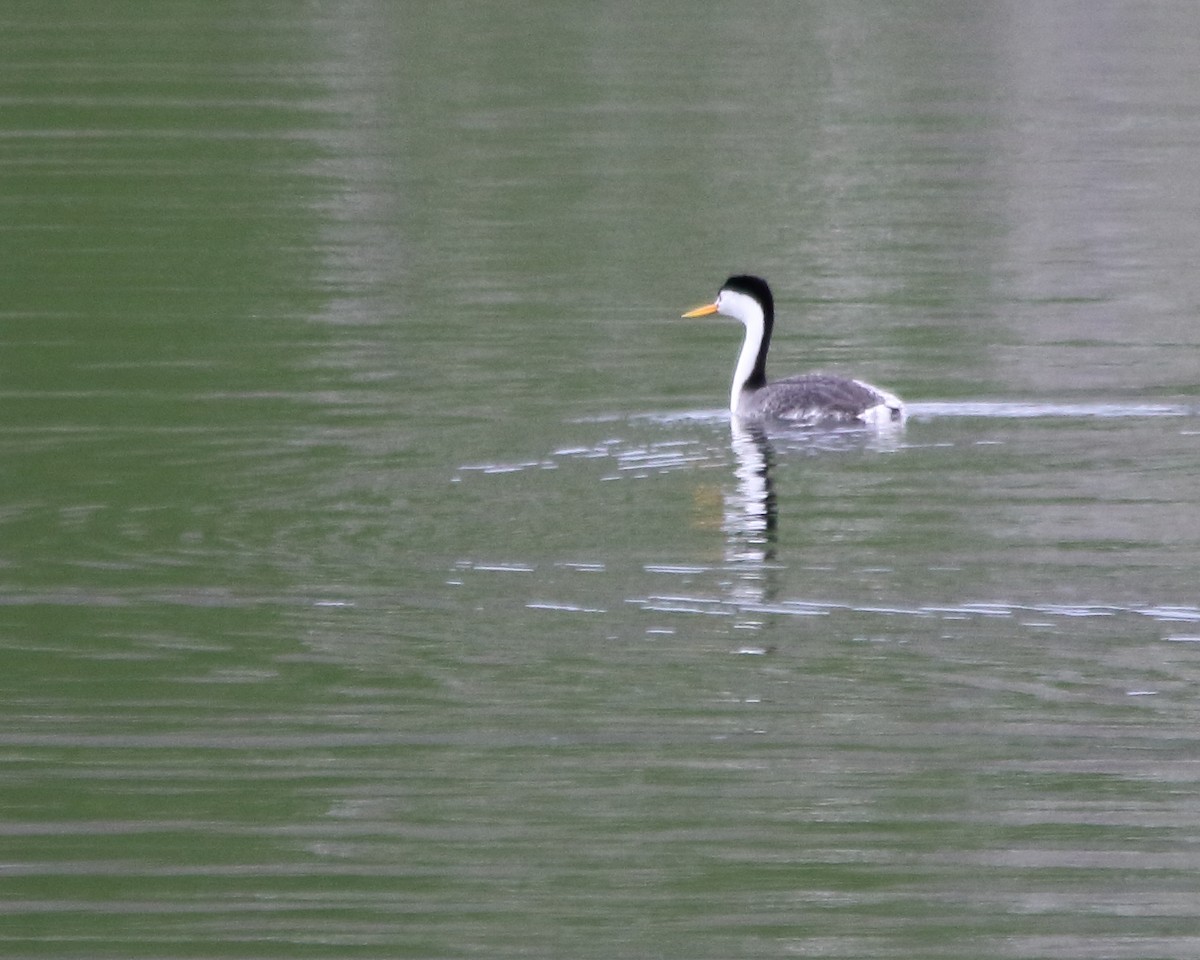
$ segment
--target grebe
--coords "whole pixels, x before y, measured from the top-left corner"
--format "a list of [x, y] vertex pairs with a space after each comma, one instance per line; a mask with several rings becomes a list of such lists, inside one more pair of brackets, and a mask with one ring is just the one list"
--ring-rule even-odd
[[903, 403], [893, 394], [862, 381], [821, 373], [794, 376], [768, 383], [765, 368], [774, 320], [773, 298], [767, 282], [757, 276], [735, 275], [723, 284], [715, 301], [682, 314], [684, 318], [702, 317], [716, 313], [739, 320], [745, 326], [745, 335], [734, 373], [730, 397], [730, 412], [741, 419], [777, 419], [806, 424], [864, 423], [876, 425], [903, 422], [905, 415]]

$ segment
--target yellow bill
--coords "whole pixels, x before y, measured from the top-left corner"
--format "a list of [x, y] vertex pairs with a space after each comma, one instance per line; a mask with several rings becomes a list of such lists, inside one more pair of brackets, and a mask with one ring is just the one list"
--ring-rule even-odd
[[712, 303], [697, 307], [683, 314], [681, 318], [694, 318], [712, 315], [718, 311], [718, 307], [716, 303]]

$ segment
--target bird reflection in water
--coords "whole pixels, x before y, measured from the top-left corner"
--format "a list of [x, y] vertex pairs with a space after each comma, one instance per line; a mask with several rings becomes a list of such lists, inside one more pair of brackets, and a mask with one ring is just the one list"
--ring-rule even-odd
[[730, 422], [735, 484], [724, 489], [722, 499], [723, 558], [729, 577], [729, 602], [737, 607], [740, 617], [737, 625], [744, 629], [761, 629], [766, 625], [757, 618], [769, 614], [768, 607], [778, 600], [780, 572], [785, 568], [777, 561], [778, 533], [778, 502], [772, 474], [777, 462], [777, 443], [785, 456], [835, 453], [852, 449], [867, 449], [882, 453], [894, 452], [903, 446], [904, 422], [892, 423], [870, 429], [775, 431], [772, 435], [764, 422], [732, 417]]
[[760, 604], [772, 598], [772, 574], [775, 557], [778, 518], [776, 497], [771, 472], [774, 465], [775, 452], [761, 424], [745, 422], [731, 417], [731, 446], [736, 462], [734, 472], [737, 484], [725, 492], [723, 508], [724, 559], [734, 578], [732, 585], [732, 600], [737, 603]]

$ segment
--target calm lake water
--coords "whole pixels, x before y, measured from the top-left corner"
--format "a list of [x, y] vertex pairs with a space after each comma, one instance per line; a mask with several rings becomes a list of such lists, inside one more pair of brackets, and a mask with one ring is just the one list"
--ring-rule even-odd
[[[0, 11], [0, 757], [0, 953], [12, 957], [949, 957], [1192, 958], [1200, 954], [1200, 323], [1200, 14], [1194, 2], [601, 4], [71, 2]], [[903, 430], [746, 434], [722, 411], [740, 331], [730, 321], [677, 319], [741, 270], [771, 278], [780, 310], [773, 370], [834, 369], [889, 386], [912, 404]]]

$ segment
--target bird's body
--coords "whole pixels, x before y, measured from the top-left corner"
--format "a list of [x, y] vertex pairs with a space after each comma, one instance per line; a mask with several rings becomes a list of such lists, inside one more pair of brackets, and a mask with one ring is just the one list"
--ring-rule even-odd
[[868, 383], [825, 373], [810, 373], [776, 380], [757, 390], [741, 390], [735, 407], [731, 399], [731, 412], [743, 418], [757, 418], [791, 420], [804, 423], [835, 422], [849, 422], [880, 423], [897, 421], [903, 417], [903, 407], [898, 398]]
[[805, 374], [767, 382], [765, 367], [774, 320], [773, 298], [766, 282], [758, 277], [740, 275], [729, 278], [722, 287], [716, 301], [686, 313], [684, 317], [698, 317], [717, 313], [740, 320], [746, 331], [734, 374], [730, 397], [730, 413], [741, 419], [780, 420], [805, 424], [863, 423], [877, 425], [902, 422], [905, 416], [903, 403], [895, 395], [863, 381], [822, 373]]

